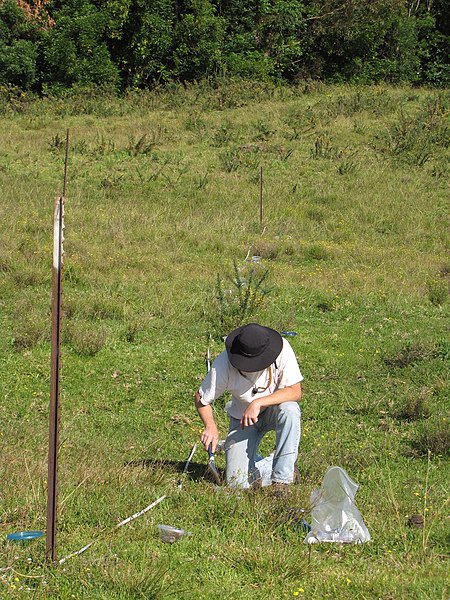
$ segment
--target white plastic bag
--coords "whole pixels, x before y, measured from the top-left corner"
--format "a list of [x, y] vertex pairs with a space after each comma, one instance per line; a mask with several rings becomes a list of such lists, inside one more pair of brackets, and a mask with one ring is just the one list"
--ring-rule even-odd
[[311, 503], [313, 507], [311, 515], [311, 530], [303, 541], [308, 544], [320, 542], [361, 543], [371, 540], [370, 535], [359, 512], [354, 503], [354, 499], [358, 486], [341, 467], [329, 467], [325, 475], [320, 489], [314, 490], [311, 495]]

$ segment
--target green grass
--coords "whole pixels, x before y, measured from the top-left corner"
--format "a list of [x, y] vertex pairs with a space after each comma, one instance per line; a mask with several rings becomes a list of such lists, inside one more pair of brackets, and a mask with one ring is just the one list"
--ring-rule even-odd
[[[447, 92], [382, 86], [359, 88], [305, 84], [292, 89], [234, 84], [215, 89], [200, 86], [130, 95], [123, 100], [80, 93], [62, 100], [17, 101], [11, 109], [2, 103], [0, 165], [0, 439], [1, 449], [0, 596], [15, 598], [258, 598], [447, 599], [448, 542], [449, 296], [448, 176], [450, 99]], [[180, 471], [201, 429], [192, 398], [203, 376], [208, 343], [214, 358], [223, 348], [221, 336], [238, 323], [243, 311], [245, 319], [299, 332], [292, 342], [305, 378], [299, 463], [302, 479], [286, 505], [263, 490], [238, 494], [216, 489], [205, 476], [206, 454], [199, 448], [180, 492], [176, 491]], [[62, 192], [65, 128], [70, 129], [63, 296], [58, 552], [60, 558], [96, 539], [90, 550], [53, 569], [44, 564], [45, 539], [17, 546], [6, 541], [7, 532], [45, 528], [50, 354], [50, 325], [53, 198]], [[340, 465], [361, 485], [355, 499], [373, 540], [360, 546], [317, 545], [308, 550], [287, 509], [309, 507], [309, 498], [330, 465]], [[239, 296], [234, 265], [245, 279], [253, 266], [257, 282], [267, 269], [267, 293], [253, 291], [246, 305]], [[193, 534], [172, 546], [159, 541], [157, 523], [181, 526]], [[115, 524], [166, 494], [166, 500], [139, 519], [112, 533]], [[259, 223], [259, 170], [262, 165], [264, 181], [263, 230]], [[227, 433], [223, 398], [215, 404], [222, 437]], [[408, 519], [417, 513], [426, 518], [423, 529], [413, 527]], [[218, 274], [222, 281], [223, 300], [216, 299]], [[245, 262], [245, 257], [261, 255], [261, 265]]]

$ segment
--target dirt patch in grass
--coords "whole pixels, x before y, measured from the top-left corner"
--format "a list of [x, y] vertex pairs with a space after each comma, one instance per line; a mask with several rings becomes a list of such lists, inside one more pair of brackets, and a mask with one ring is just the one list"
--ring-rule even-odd
[[432, 359], [435, 355], [435, 349], [426, 344], [419, 342], [412, 343], [409, 343], [402, 348], [395, 354], [384, 359], [384, 363], [389, 367], [394, 368], [404, 368], [408, 366], [422, 361]]

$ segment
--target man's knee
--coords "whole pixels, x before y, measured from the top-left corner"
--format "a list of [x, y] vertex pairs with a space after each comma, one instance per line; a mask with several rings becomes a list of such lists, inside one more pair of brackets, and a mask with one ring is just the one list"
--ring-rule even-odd
[[296, 402], [284, 402], [278, 406], [278, 416], [277, 414], [278, 421], [299, 420], [301, 415], [299, 404]]

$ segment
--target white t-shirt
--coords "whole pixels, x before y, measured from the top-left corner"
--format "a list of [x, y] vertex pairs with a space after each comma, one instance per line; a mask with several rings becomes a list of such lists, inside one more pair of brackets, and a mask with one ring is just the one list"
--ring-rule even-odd
[[[271, 366], [259, 372], [241, 372], [230, 364], [226, 350], [221, 353], [214, 361], [209, 372], [203, 381], [199, 389], [202, 404], [206, 405], [210, 404], [227, 390], [232, 394], [232, 402], [227, 408], [228, 415], [240, 420], [247, 407], [254, 399], [270, 395], [275, 391], [298, 383], [303, 380], [295, 354], [289, 342], [283, 338], [283, 346], [281, 352]], [[254, 388], [258, 388], [258, 393], [253, 393]]]

